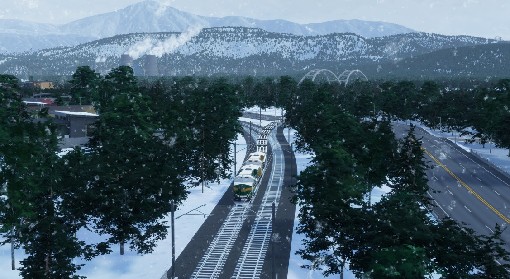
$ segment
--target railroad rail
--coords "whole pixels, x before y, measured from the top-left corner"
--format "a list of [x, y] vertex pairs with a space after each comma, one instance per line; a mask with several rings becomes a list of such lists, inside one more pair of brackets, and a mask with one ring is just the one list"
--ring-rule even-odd
[[[257, 212], [254, 212], [252, 202], [239, 205], [233, 206], [222, 225], [199, 262], [192, 275], [191, 278], [219, 278], [222, 273], [223, 268], [244, 223], [248, 216], [255, 214], [255, 220], [251, 228], [235, 269], [234, 274], [231, 278], [259, 278], [261, 273], [263, 264], [272, 236], [272, 203], [278, 204], [280, 197], [283, 183], [284, 165], [284, 159], [282, 150], [276, 138], [276, 129], [272, 129], [268, 134], [268, 142], [272, 148], [272, 161], [273, 161], [270, 178], [260, 206], [258, 208]], [[261, 131], [258, 126], [256, 130]], [[249, 128], [243, 125], [245, 129]], [[260, 185], [256, 189], [260, 189]]]
[[269, 142], [272, 147], [273, 157], [273, 166], [270, 179], [260, 207], [257, 213], [255, 221], [250, 230], [247, 241], [244, 246], [232, 277], [237, 279], [242, 278], [260, 278], [264, 261], [272, 236], [272, 212], [273, 202], [276, 206], [280, 199], [283, 184], [284, 166], [284, 157], [281, 147], [276, 139], [276, 131], [272, 130]]
[[231, 250], [233, 245], [246, 218], [246, 214], [249, 210], [250, 206], [234, 206], [229, 213], [226, 219], [199, 263], [199, 264], [193, 273], [191, 278], [202, 278], [206, 279], [213, 278], [218, 278], [222, 270], [229, 253]]

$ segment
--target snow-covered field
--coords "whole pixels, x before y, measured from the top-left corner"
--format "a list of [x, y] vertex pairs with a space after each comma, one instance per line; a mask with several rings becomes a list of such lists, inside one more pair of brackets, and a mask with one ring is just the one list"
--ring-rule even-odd
[[[149, 254], [139, 255], [127, 249], [124, 256], [119, 255], [118, 247], [113, 247], [113, 253], [95, 258], [89, 262], [82, 261], [86, 265], [77, 273], [91, 279], [109, 279], [150, 278], [159, 279], [171, 267], [171, 245], [170, 228], [166, 239], [159, 242], [153, 253]], [[175, 224], [176, 256], [180, 255], [193, 236], [205, 220], [207, 216], [213, 209], [230, 185], [231, 181], [227, 179], [217, 183], [209, 183], [202, 194], [201, 186], [189, 189], [190, 193], [187, 200], [178, 209], [175, 213]], [[0, 246], [0, 268], [2, 271], [0, 278], [5, 279], [17, 279], [21, 278], [17, 270], [11, 271], [10, 245]], [[246, 152], [246, 143], [244, 138], [240, 134], [237, 139], [237, 152], [236, 157], [237, 169], [239, 169], [244, 159]], [[82, 236], [86, 237], [87, 242], [93, 242], [101, 237], [89, 232], [81, 232]], [[17, 261], [16, 268], [20, 267], [19, 261], [24, 257], [24, 253], [20, 250], [15, 250], [15, 257]], [[170, 216], [167, 216], [166, 221], [170, 222]]]
[[[118, 254], [118, 249], [111, 254], [95, 258], [86, 264], [80, 274], [92, 279], [145, 278], [159, 279], [171, 266], [171, 243], [169, 234], [168, 238], [159, 242], [153, 254], [141, 255], [127, 251], [123, 257]], [[210, 184], [201, 194], [201, 188], [192, 188], [188, 198], [175, 214], [176, 252], [177, 256], [181, 253], [187, 244], [219, 200], [230, 184], [230, 180], [225, 180], [218, 184], [216, 183]], [[490, 144], [486, 144], [485, 148], [478, 144], [467, 144], [455, 139], [455, 134], [447, 133], [442, 133], [422, 127], [436, 136], [447, 137], [467, 150], [477, 153], [510, 174], [510, 158], [506, 156], [509, 150], [496, 148]], [[303, 236], [297, 234], [295, 229], [298, 224], [296, 219], [292, 240], [288, 274], [288, 279], [319, 278], [325, 278], [320, 271], [311, 271], [299, 267], [307, 263], [294, 253], [300, 248]], [[10, 264], [10, 246], [0, 246], [0, 268], [2, 272], [1, 278], [8, 279], [20, 278], [18, 271], [11, 271]], [[298, 173], [306, 168], [311, 159], [311, 155], [307, 154], [296, 153], [297, 169]], [[237, 144], [237, 164], [239, 168], [245, 155], [246, 144], [243, 137], [238, 137]], [[386, 187], [375, 189], [372, 193], [372, 202], [378, 201], [383, 194], [389, 192]], [[273, 109], [261, 110], [264, 115], [280, 116], [282, 111]], [[284, 134], [287, 138], [290, 133], [290, 141], [294, 139], [294, 131], [285, 129]], [[350, 279], [356, 278], [351, 272], [347, 270], [343, 278]], [[24, 256], [22, 250], [16, 250], [16, 259], [19, 260]], [[259, 113], [259, 108], [251, 108], [250, 112]], [[91, 241], [97, 236], [90, 234]], [[250, 121], [250, 119], [241, 118], [242, 121]], [[269, 121], [263, 121], [262, 125], [266, 125]], [[298, 208], [295, 213], [297, 218]], [[338, 277], [338, 275], [327, 278]]]

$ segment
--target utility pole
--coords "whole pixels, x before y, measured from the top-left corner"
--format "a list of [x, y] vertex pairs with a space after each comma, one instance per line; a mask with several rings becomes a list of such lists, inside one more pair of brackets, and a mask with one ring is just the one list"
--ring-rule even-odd
[[202, 127], [202, 153], [201, 170], [201, 179], [202, 189], [202, 193], [204, 193], [204, 183], [205, 177], [204, 173], [205, 163], [205, 129], [206, 128]]
[[259, 107], [259, 125], [262, 129], [261, 120], [261, 107]]
[[276, 272], [275, 271], [275, 263], [274, 244], [274, 239], [275, 221], [275, 204], [273, 201], [272, 206], [272, 221], [271, 240], [271, 245], [272, 263], [272, 279], [275, 279]]
[[234, 158], [233, 158], [234, 160], [233, 171], [233, 175], [235, 178], [236, 174], [236, 153], [237, 155], [236, 147], [237, 143], [238, 142], [234, 141], [234, 155], [233, 153]]
[[174, 220], [174, 216], [175, 208], [173, 198], [171, 201], [171, 231], [172, 251], [172, 262], [171, 275], [171, 279], [174, 279], [175, 277], [175, 239]]

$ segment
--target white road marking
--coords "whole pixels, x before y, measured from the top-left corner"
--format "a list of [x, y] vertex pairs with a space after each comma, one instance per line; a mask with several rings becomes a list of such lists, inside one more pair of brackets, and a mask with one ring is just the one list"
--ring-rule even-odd
[[427, 191], [427, 193], [430, 197], [431, 198], [433, 199], [436, 204], [444, 213], [448, 218], [450, 217], [448, 213], [442, 208], [444, 207], [441, 207], [439, 203], [434, 199], [433, 198], [431, 194], [429, 194], [431, 193]]
[[486, 225], [485, 225], [487, 229], [489, 229], [493, 234], [494, 232], [491, 228]]

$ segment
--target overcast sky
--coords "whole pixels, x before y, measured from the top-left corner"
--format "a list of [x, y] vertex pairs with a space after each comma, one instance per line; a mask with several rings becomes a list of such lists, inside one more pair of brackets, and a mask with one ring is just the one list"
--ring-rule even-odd
[[[250, 17], [260, 19], [283, 19], [300, 23], [310, 23], [341, 19], [359, 19], [397, 23], [416, 30], [451, 35], [459, 35], [463, 34], [493, 38], [498, 36], [510, 41], [510, 0], [331, 0], [200, 0], [158, 0], [162, 3], [184, 11], [199, 15], [219, 17], [233, 15]], [[65, 23], [91, 15], [108, 12], [123, 8], [141, 0], [0, 0], [0, 18], [10, 18], [57, 24]]]

